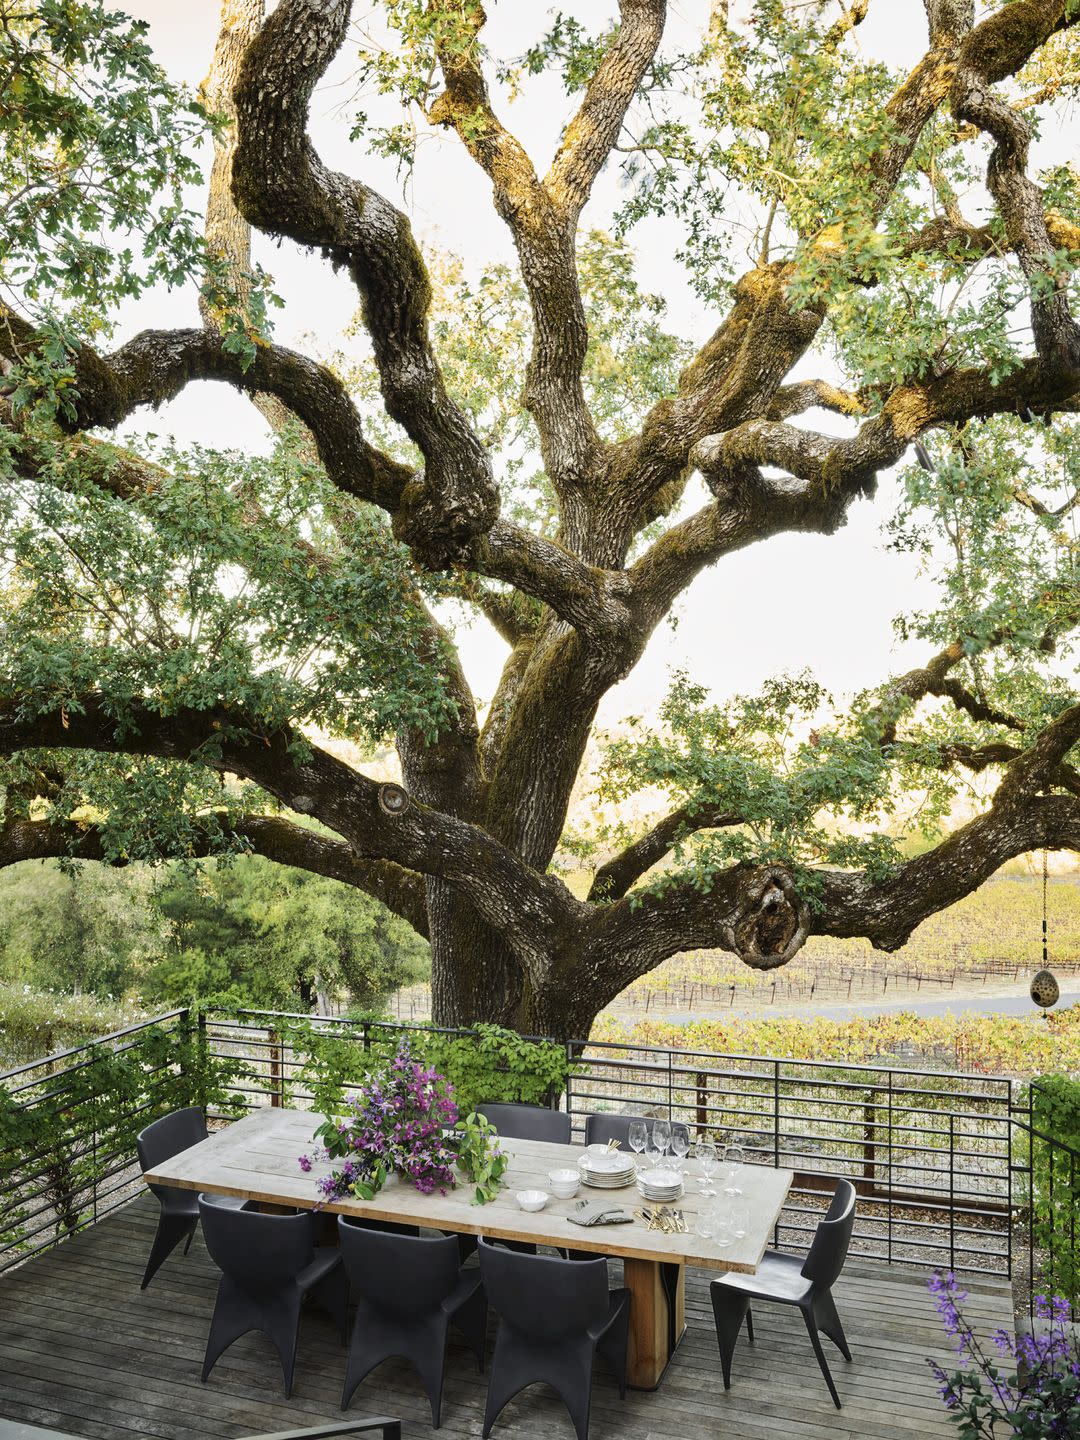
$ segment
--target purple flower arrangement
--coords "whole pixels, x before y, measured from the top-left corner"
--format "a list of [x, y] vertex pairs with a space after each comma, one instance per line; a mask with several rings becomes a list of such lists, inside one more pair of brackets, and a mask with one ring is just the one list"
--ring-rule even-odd
[[956, 1347], [961, 1367], [951, 1372], [932, 1360], [928, 1362], [938, 1382], [939, 1392], [963, 1440], [995, 1440], [999, 1437], [1023, 1437], [1027, 1440], [1075, 1440], [1080, 1434], [1080, 1350], [1067, 1302], [1059, 1297], [1035, 1297], [1035, 1332], [1017, 1337], [1002, 1329], [991, 1335], [992, 1353], [984, 1348], [961, 1310], [968, 1296], [951, 1272], [934, 1275], [929, 1284], [945, 1329]]
[[[443, 1193], [456, 1186], [456, 1168], [466, 1168], [470, 1179], [479, 1178], [462, 1164], [463, 1148], [471, 1157], [479, 1144], [489, 1171], [494, 1172], [494, 1189], [483, 1198], [492, 1198], [506, 1164], [494, 1141], [493, 1132], [480, 1117], [469, 1116], [463, 1122], [449, 1082], [434, 1067], [426, 1067], [412, 1055], [408, 1041], [403, 1041], [392, 1061], [351, 1096], [342, 1117], [327, 1117], [316, 1132], [323, 1149], [298, 1158], [301, 1169], [308, 1174], [316, 1161], [342, 1162], [316, 1184], [323, 1202], [333, 1202], [350, 1195], [371, 1201], [392, 1173], [396, 1173], [424, 1194]], [[462, 1147], [462, 1134], [469, 1136], [469, 1146]]]

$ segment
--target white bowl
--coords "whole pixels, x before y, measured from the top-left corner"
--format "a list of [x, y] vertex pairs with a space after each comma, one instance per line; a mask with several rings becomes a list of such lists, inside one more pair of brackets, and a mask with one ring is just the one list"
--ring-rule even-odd
[[522, 1211], [534, 1212], [542, 1210], [546, 1204], [549, 1197], [546, 1191], [535, 1189], [529, 1189], [516, 1192], [515, 1197], [519, 1207]]
[[576, 1195], [580, 1187], [580, 1176], [578, 1171], [573, 1169], [557, 1169], [548, 1173], [549, 1186], [551, 1191], [557, 1198], [568, 1199]]

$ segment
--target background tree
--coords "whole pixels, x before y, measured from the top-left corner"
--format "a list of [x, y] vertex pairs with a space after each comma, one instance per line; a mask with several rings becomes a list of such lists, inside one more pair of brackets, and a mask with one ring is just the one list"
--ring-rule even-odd
[[[349, 0], [281, 0], [264, 22], [258, 0], [228, 0], [204, 107], [170, 87], [132, 26], [93, 3], [35, 6], [0, 0], [7, 104], [0, 118], [5, 185], [3, 446], [6, 567], [0, 745], [10, 758], [0, 859], [67, 853], [110, 861], [246, 849], [374, 893], [432, 942], [434, 1016], [445, 1023], [490, 1019], [574, 1035], [629, 981], [680, 949], [721, 944], [758, 967], [784, 964], [812, 931], [898, 947], [923, 918], [972, 890], [1010, 855], [1080, 845], [1079, 702], [1067, 667], [1077, 610], [1078, 193], [1071, 166], [1030, 173], [1033, 127], [1058, 123], [1077, 81], [1073, 0], [927, 0], [907, 7], [928, 34], [925, 56], [906, 74], [865, 58], [855, 42], [868, 3], [757, 3], [745, 21], [713, 3], [692, 46], [666, 41], [664, 0], [624, 0], [598, 32], [562, 15], [523, 57], [490, 57], [478, 0], [383, 0], [384, 31], [361, 56], [367, 89], [404, 106], [400, 122], [354, 125], [369, 149], [407, 161], [423, 126], [452, 131], [484, 170], [519, 267], [468, 280], [424, 261], [405, 214], [358, 178], [329, 170], [306, 135], [310, 94], [349, 35]], [[893, 536], [941, 574], [941, 605], [902, 620], [928, 658], [838, 715], [810, 677], [780, 678], [761, 695], [712, 704], [691, 679], [677, 679], [657, 732], [632, 731], [610, 750], [603, 783], [617, 797], [645, 783], [669, 792], [673, 808], [600, 865], [584, 899], [552, 871], [597, 708], [701, 570], [755, 543], [769, 584], [768, 539], [790, 531], [829, 533], [917, 445]], [[313, 249], [355, 283], [374, 371], [349, 375], [270, 340], [265, 279], [250, 267], [250, 228]], [[594, 180], [617, 155], [629, 182], [615, 237], [658, 211], [682, 221], [680, 254], [717, 323], [691, 356], [629, 277], [627, 252], [582, 228]], [[253, 398], [280, 436], [271, 458], [117, 445], [101, 435], [195, 380], [225, 381]], [[546, 175], [502, 122], [491, 95], [554, 69], [569, 95], [566, 129]], [[481, 717], [442, 623], [448, 597], [485, 613], [509, 649], [502, 682]], [[202, 327], [147, 331], [109, 350], [112, 306], [161, 278], [200, 289]], [[913, 859], [896, 850], [898, 796], [916, 793], [931, 832], [974, 772], [995, 783], [981, 812]], [[205, 244], [182, 205], [200, 125], [215, 138]], [[393, 733], [404, 784], [378, 784], [327, 742], [343, 736], [362, 747]]]
[[333, 1014], [335, 1004], [371, 1009], [392, 990], [423, 972], [426, 946], [406, 924], [361, 892], [346, 889], [340, 883], [273, 864], [256, 855], [195, 870], [192, 866], [174, 867], [154, 894], [154, 909], [166, 921], [165, 955], [144, 981], [144, 996], [151, 1002], [183, 1003], [193, 995], [231, 994], [239, 1003], [265, 1008], [297, 1008]]

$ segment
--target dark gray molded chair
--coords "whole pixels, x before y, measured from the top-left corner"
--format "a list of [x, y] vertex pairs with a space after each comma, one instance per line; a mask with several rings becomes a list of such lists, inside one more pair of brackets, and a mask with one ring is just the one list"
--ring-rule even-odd
[[568, 1144], [571, 1138], [571, 1122], [568, 1114], [542, 1106], [499, 1102], [484, 1102], [477, 1106], [477, 1112], [486, 1118], [503, 1138], [532, 1140]]
[[749, 1275], [730, 1273], [710, 1284], [725, 1390], [730, 1388], [731, 1360], [744, 1317], [751, 1344], [754, 1338], [750, 1301], [762, 1300], [799, 1307], [822, 1372], [837, 1409], [842, 1406], [819, 1339], [819, 1331], [831, 1339], [847, 1362], [852, 1359], [830, 1290], [840, 1275], [847, 1255], [855, 1217], [856, 1191], [848, 1180], [839, 1180], [824, 1220], [820, 1222], [805, 1260], [795, 1256], [767, 1250], [755, 1274]]
[[[198, 1198], [196, 1192], [176, 1187], [155, 1184], [149, 1187], [160, 1202], [158, 1226], [140, 1287], [144, 1290], [160, 1266], [180, 1241], [186, 1239], [184, 1250], [186, 1256], [199, 1222]], [[153, 1122], [142, 1130], [135, 1139], [140, 1169], [145, 1173], [205, 1139], [208, 1134], [204, 1111], [197, 1107], [189, 1107], [171, 1113]], [[242, 1198], [222, 1202], [239, 1209], [243, 1204]]]
[[598, 1351], [615, 1374], [621, 1397], [625, 1397], [629, 1311], [629, 1290], [608, 1288], [607, 1260], [578, 1261], [516, 1253], [481, 1239], [479, 1244], [480, 1270], [489, 1302], [500, 1318], [491, 1370], [482, 1435], [486, 1440], [498, 1415], [512, 1398], [531, 1384], [545, 1383], [554, 1388], [568, 1408], [579, 1440], [588, 1440], [593, 1358]]
[[302, 1302], [308, 1294], [325, 1309], [338, 1326], [344, 1344], [347, 1325], [348, 1284], [338, 1248], [314, 1246], [315, 1216], [306, 1210], [292, 1215], [267, 1214], [220, 1204], [220, 1197], [204, 1194], [198, 1200], [206, 1247], [222, 1273], [209, 1333], [201, 1379], [205, 1382], [221, 1354], [241, 1336], [255, 1329], [268, 1335], [281, 1359], [286, 1399], [291, 1395]]
[[367, 1229], [338, 1216], [340, 1248], [357, 1307], [348, 1355], [341, 1404], [346, 1409], [362, 1379], [385, 1360], [396, 1356], [409, 1360], [418, 1371], [431, 1405], [433, 1429], [440, 1426], [448, 1328], [452, 1323], [464, 1336], [482, 1372], [488, 1310], [478, 1268], [460, 1269], [456, 1236], [424, 1237]]
[[586, 1117], [585, 1134], [585, 1144], [602, 1144], [617, 1140], [621, 1149], [630, 1152], [629, 1137], [629, 1126], [636, 1120], [642, 1120], [648, 1129], [653, 1122], [647, 1117], [642, 1116], [599, 1113], [591, 1113]]

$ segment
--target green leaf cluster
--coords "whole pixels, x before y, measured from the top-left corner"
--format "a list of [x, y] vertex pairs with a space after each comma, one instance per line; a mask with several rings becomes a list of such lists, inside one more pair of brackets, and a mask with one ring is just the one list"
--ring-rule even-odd
[[1080, 1208], [1080, 1080], [1064, 1074], [1044, 1074], [1031, 1083], [1030, 1096], [1033, 1132], [1029, 1138], [1032, 1180], [1031, 1221], [1034, 1238], [1042, 1263], [1040, 1281], [1051, 1293], [1059, 1294], [1075, 1306], [1080, 1300], [1080, 1240], [1077, 1236], [1075, 1220]]
[[0, 0], [0, 71], [4, 76], [4, 103], [0, 110], [0, 191], [6, 196], [0, 217], [0, 289], [13, 289], [40, 314], [61, 311], [88, 333], [108, 331], [116, 304], [158, 282], [176, 285], [201, 274], [205, 259], [201, 219], [186, 203], [185, 190], [203, 180], [195, 151], [213, 128], [213, 118], [185, 88], [172, 83], [148, 46], [147, 26], [97, 0]]
[[136, 1134], [158, 1116], [192, 1104], [233, 1116], [244, 1107], [233, 1086], [248, 1073], [244, 1061], [211, 1053], [193, 1013], [179, 1023], [147, 1026], [133, 1037], [86, 1046], [70, 1064], [38, 1067], [29, 1077], [19, 1077], [19, 1089], [0, 1084], [0, 1188], [6, 1200], [0, 1221], [0, 1248], [7, 1253], [42, 1243], [40, 1202], [43, 1198], [53, 1213], [55, 1239], [74, 1232], [93, 1215], [95, 1188], [116, 1173], [117, 1164], [134, 1157]]
[[[460, 1112], [468, 1114], [484, 1101], [547, 1104], [564, 1090], [573, 1065], [565, 1047], [553, 1042], [527, 1040], [517, 1032], [494, 1025], [480, 1025], [468, 1033], [446, 1032], [430, 1027], [408, 1027], [412, 1056], [426, 1066], [433, 1067], [451, 1083]], [[310, 1094], [317, 1109], [327, 1115], [339, 1111], [346, 1091], [392, 1060], [400, 1041], [401, 1029], [371, 1019], [350, 1021], [337, 1025], [305, 1020], [291, 1022], [281, 1033], [298, 1063], [289, 1082], [296, 1095]]]

